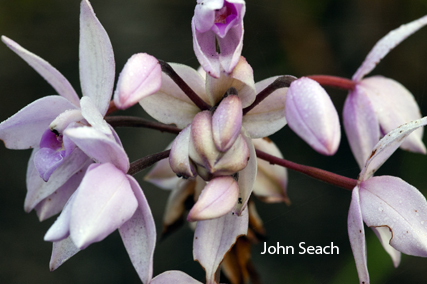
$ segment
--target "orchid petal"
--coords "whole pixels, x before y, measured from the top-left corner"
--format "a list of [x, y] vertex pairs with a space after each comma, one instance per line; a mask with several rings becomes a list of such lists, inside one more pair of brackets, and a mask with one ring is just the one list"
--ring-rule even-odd
[[[233, 68], [234, 69], [238, 63], [242, 52], [244, 31], [243, 26], [243, 19], [239, 24], [230, 28], [224, 38], [217, 37], [220, 49], [219, 59], [221, 65], [225, 72], [230, 73], [234, 72]], [[243, 5], [243, 10], [245, 9]]]
[[243, 170], [239, 172], [238, 180], [239, 190], [239, 200], [242, 202], [238, 202], [233, 211], [236, 214], [240, 216], [242, 212], [246, 207], [250, 196], [253, 190], [254, 185], [257, 174], [257, 158], [254, 146], [251, 139], [247, 135], [244, 131], [244, 128], [242, 134], [245, 140], [250, 152], [250, 157], [247, 166]]
[[76, 107], [79, 107], [79, 98], [77, 94], [67, 79], [56, 69], [47, 62], [38, 56], [30, 52], [12, 40], [4, 36], [0, 37], [4, 43], [13, 51], [17, 54], [31, 66], [35, 70], [56, 90], [58, 94], [66, 99]]
[[242, 125], [242, 107], [241, 102], [238, 96], [234, 95], [230, 95], [223, 99], [213, 114], [212, 119], [212, 124], [213, 138], [216, 146], [219, 151], [226, 152], [233, 145], [237, 138], [240, 132]]
[[39, 99], [28, 105], [0, 124], [0, 139], [4, 142], [6, 147], [10, 149], [25, 149], [38, 147], [41, 138], [46, 129], [48, 129], [51, 122], [61, 113], [69, 109], [75, 109], [75, 106], [66, 99], [59, 96], [48, 96]]
[[367, 267], [367, 259], [366, 244], [365, 233], [362, 216], [362, 211], [360, 201], [359, 188], [357, 185], [352, 192], [352, 197], [348, 217], [348, 230], [349, 238], [353, 254], [355, 261], [360, 283], [369, 283], [369, 275]]
[[69, 109], [61, 113], [50, 123], [49, 128], [52, 132], [56, 132], [57, 133], [62, 134], [66, 128], [70, 126], [71, 124], [76, 123], [82, 124], [85, 123], [84, 120], [81, 109]]
[[83, 249], [92, 243], [100, 241], [124, 224], [128, 220], [132, 217], [138, 207], [138, 203], [136, 199], [127, 176], [112, 164], [108, 163], [105, 164], [90, 166], [78, 189], [73, 205], [71, 213], [70, 228], [70, 234], [73, 241], [78, 248]]
[[80, 79], [83, 96], [87, 96], [91, 98], [98, 109], [102, 116], [106, 114], [110, 101], [114, 84], [115, 70], [114, 54], [110, 40], [105, 30], [97, 18], [88, 0], [83, 0], [81, 3], [80, 26], [80, 43], [79, 47], [80, 65]]
[[212, 116], [210, 111], [202, 111], [197, 114], [194, 118], [191, 124], [191, 134], [189, 150], [189, 154], [191, 159], [196, 163], [203, 166], [209, 170], [213, 169], [214, 165], [221, 154], [216, 147], [213, 139], [212, 130]]
[[285, 112], [286, 117], [289, 127], [296, 133], [314, 149], [318, 152], [325, 155], [333, 155], [337, 151], [340, 140], [340, 128], [338, 115], [334, 106], [330, 98], [324, 89], [316, 81], [304, 77], [292, 82], [288, 90], [286, 99]]
[[390, 256], [392, 260], [394, 267], [397, 268], [400, 263], [401, 257], [401, 252], [393, 248], [389, 243], [389, 242], [392, 237], [390, 230], [386, 227], [371, 227], [371, 228], [374, 232], [380, 241], [380, 242], [384, 249]]
[[69, 230], [70, 226], [71, 210], [77, 194], [75, 191], [71, 196], [66, 203], [60, 215], [46, 233], [44, 237], [45, 241], [55, 242], [60, 241], [68, 237], [70, 234]]
[[79, 171], [74, 174], [67, 182], [57, 189], [50, 195], [37, 204], [34, 209], [36, 210], [39, 220], [43, 221], [59, 213], [63, 208], [70, 197], [75, 191], [78, 187], [85, 173], [87, 168], [91, 162], [89, 162]]
[[237, 138], [235, 142], [232, 146], [215, 164], [212, 171], [216, 176], [221, 175], [231, 175], [242, 170], [247, 166], [250, 155], [250, 150], [246, 142], [246, 139], [240, 134]]
[[90, 157], [96, 161], [100, 163], [111, 163], [115, 165], [120, 170], [125, 173], [129, 170], [129, 161], [127, 156], [123, 148], [113, 140], [108, 137], [104, 134], [91, 127], [77, 127], [79, 128], [68, 129], [64, 132], [78, 147]]
[[81, 100], [81, 109], [82, 115], [91, 126], [97, 130], [107, 135], [112, 135], [112, 132], [107, 122], [106, 122], [94, 103], [90, 97], [83, 97]]
[[[399, 83], [393, 80], [379, 76], [364, 79], [358, 84], [360, 88], [363, 88], [371, 101], [377, 115], [380, 126], [383, 132], [386, 133], [407, 122], [422, 118], [421, 116], [420, 110], [412, 94], [403, 86]], [[419, 128], [404, 141], [401, 146], [404, 149], [425, 154], [426, 153], [426, 149], [422, 141], [423, 128]]]
[[174, 225], [183, 223], [184, 218], [183, 217], [186, 210], [185, 202], [190, 196], [195, 194], [195, 179], [189, 179], [185, 180], [181, 179], [174, 190], [172, 190], [169, 196], [166, 204], [165, 211], [163, 217], [163, 230], [162, 234], [166, 233], [170, 227], [175, 227]]
[[41, 178], [46, 182], [48, 181], [51, 175], [62, 163], [65, 157], [65, 151], [57, 151], [53, 149], [47, 148], [42, 148], [35, 154], [34, 158], [35, 166]]
[[221, 176], [213, 179], [209, 182], [207, 184], [200, 195], [198, 200], [188, 214], [187, 220], [191, 222], [216, 218], [220, 217], [230, 212], [233, 207], [238, 201], [239, 189], [237, 182], [231, 176]]
[[30, 212], [38, 204], [44, 199], [55, 192], [58, 188], [62, 186], [75, 174], [81, 170], [83, 170], [90, 160], [80, 149], [76, 148], [69, 156], [65, 158], [63, 162], [53, 173], [50, 177], [48, 182], [43, 181], [34, 165], [34, 156], [38, 149], [37, 147], [33, 152], [28, 164], [27, 175], [27, 194], [25, 200], [24, 208], [26, 212]]
[[144, 180], [149, 182], [163, 189], [168, 189], [168, 190], [177, 188], [177, 186], [182, 179], [178, 178], [171, 168], [168, 159], [163, 159], [155, 164], [154, 166], [148, 173], [144, 178]]
[[114, 97], [114, 104], [120, 109], [125, 109], [134, 105], [145, 97], [155, 93], [160, 90], [161, 84], [162, 72], [158, 60], [154, 57], [145, 53], [139, 53], [134, 55], [128, 60], [119, 76], [117, 87]]
[[234, 87], [237, 91], [238, 96], [241, 101], [243, 109], [244, 108], [252, 104], [256, 97], [256, 92], [254, 79], [253, 74], [253, 70], [244, 57], [240, 57], [238, 62], [231, 74], [226, 74], [222, 73], [218, 78], [207, 76], [206, 81], [206, 86], [207, 94], [209, 101], [211, 105], [215, 105], [221, 101], [227, 91], [230, 87]]
[[247, 234], [248, 226], [248, 210], [244, 210], [241, 216], [229, 213], [219, 218], [209, 220], [205, 220], [197, 222], [193, 243], [193, 256], [195, 260], [199, 262], [206, 272], [206, 279], [208, 284], [215, 283], [214, 277], [219, 265], [222, 261], [225, 255], [236, 241], [239, 236]]
[[190, 276], [183, 272], [179, 271], [166, 271], [161, 274], [156, 276], [150, 283], [151, 284], [168, 284], [172, 283], [179, 284], [203, 284]]
[[427, 117], [406, 123], [395, 129], [391, 131], [379, 141], [373, 150], [369, 159], [366, 163], [359, 176], [359, 180], [362, 181], [366, 180], [372, 176], [379, 168], [394, 152], [403, 142], [406, 137], [418, 128], [427, 124]]
[[206, 32], [211, 29], [214, 24], [215, 16], [215, 10], [221, 9], [224, 5], [224, 0], [216, 0], [204, 1], [202, 2], [199, 0], [195, 8], [194, 18], [195, 27], [198, 31], [202, 33]]
[[131, 218], [118, 229], [129, 256], [140, 278], [143, 283], [150, 283], [153, 271], [153, 257], [156, 239], [156, 229], [151, 211], [148, 203], [139, 184], [137, 182], [133, 177], [128, 175], [129, 181], [134, 194], [138, 202], [138, 207]]
[[427, 24], [427, 16], [425, 16], [407, 24], [402, 25], [398, 28], [389, 32], [388, 34], [378, 41], [369, 53], [362, 64], [357, 71], [353, 76], [352, 80], [357, 81], [361, 80], [365, 75], [371, 72], [380, 61], [383, 58], [395, 47], [408, 37], [421, 28]]
[[50, 270], [53, 271], [57, 269], [60, 266], [66, 261], [80, 251], [74, 244], [70, 237], [67, 238], [58, 242], [54, 242], [53, 245], [52, 253], [49, 265]]
[[[243, 126], [247, 131], [251, 138], [260, 138], [270, 136], [285, 126], [287, 122], [285, 115], [285, 101], [288, 88], [280, 88], [272, 93], [251, 110], [243, 116]], [[263, 90], [269, 85], [275, 81], [279, 76], [266, 79], [255, 84], [256, 90], [256, 94]]]
[[424, 196], [414, 187], [399, 178], [390, 176], [382, 176], [378, 177], [374, 177], [360, 183], [360, 202], [364, 221], [370, 227], [387, 227], [391, 232], [390, 245], [395, 249], [405, 254], [426, 257], [427, 255], [427, 241], [426, 237], [427, 231], [427, 202]]
[[354, 156], [361, 169], [362, 169], [376, 143], [378, 143], [380, 136], [380, 132], [377, 118], [373, 106], [364, 89], [357, 85], [355, 89], [348, 95], [343, 108], [343, 120], [344, 126], [349, 143]]
[[[140, 104], [148, 114], [157, 120], [168, 125], [172, 123], [176, 125], [180, 128], [184, 128], [191, 122], [193, 118], [200, 110], [167, 74], [162, 73], [162, 86], [158, 92], [141, 100]], [[170, 65], [174, 70], [189, 86], [200, 98], [207, 102], [207, 98], [205, 92], [205, 84], [203, 78], [196, 70], [184, 65], [170, 63]]]
[[191, 136], [191, 126], [189, 125], [181, 131], [175, 139], [172, 144], [171, 151], [169, 157], [169, 163], [172, 170], [177, 174], [181, 176], [188, 177], [195, 177], [197, 174], [196, 169], [189, 157], [189, 143]]
[[215, 78], [219, 78], [221, 74], [220, 66], [219, 55], [216, 50], [216, 37], [214, 32], [210, 30], [204, 33], [200, 32], [196, 29], [195, 19], [194, 16], [191, 23], [193, 38], [193, 48], [196, 56], [200, 64], [207, 73], [211, 76]]
[[[288, 180], [286, 168], [279, 166], [270, 164], [270, 163], [264, 160], [257, 158], [257, 174], [253, 190], [254, 194], [260, 199], [265, 202], [271, 203], [276, 202], [286, 202], [289, 206], [290, 201], [287, 195], [287, 184]], [[260, 150], [276, 157], [283, 158], [283, 156], [280, 151], [274, 143], [274, 142], [267, 138], [262, 139], [253, 139], [252, 141], [256, 149]]]

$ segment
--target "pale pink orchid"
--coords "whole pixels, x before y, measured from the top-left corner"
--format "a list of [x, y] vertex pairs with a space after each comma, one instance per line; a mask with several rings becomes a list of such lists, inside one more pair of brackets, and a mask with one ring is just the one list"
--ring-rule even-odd
[[95, 242], [101, 241], [118, 228], [123, 242], [134, 266], [143, 283], [149, 283], [151, 279], [153, 257], [156, 238], [155, 225], [150, 208], [139, 184], [133, 177], [127, 174], [130, 167], [128, 158], [120, 142], [113, 138], [92, 127], [82, 127], [65, 130], [65, 134], [86, 154], [97, 163], [90, 165], [77, 189], [68, 201], [59, 217], [45, 235], [45, 240], [54, 242], [53, 252], [50, 265], [52, 270], [55, 269], [71, 256]]
[[[83, 176], [79, 171], [85, 171], [90, 163], [90, 158], [74, 145], [64, 134], [65, 129], [86, 125], [90, 125], [111, 136], [113, 132], [103, 119], [108, 109], [114, 83], [115, 67], [113, 51], [108, 35], [96, 17], [89, 1], [85, 0], [81, 2], [80, 27], [80, 75], [83, 98], [79, 102], [79, 97], [66, 78], [47, 62], [6, 37], [2, 36], [2, 41], [40, 74], [57, 91], [59, 95], [45, 97], [35, 101], [10, 118], [0, 124], [0, 137], [8, 148], [15, 149], [33, 149], [33, 154], [30, 159], [27, 174], [27, 185], [28, 191], [25, 203], [25, 210], [30, 211], [36, 207], [41, 220], [58, 213], [81, 180]], [[56, 203], [42, 201], [55, 196]]]
[[367, 265], [365, 232], [363, 222], [374, 230], [384, 248], [391, 256], [394, 266], [399, 265], [401, 252], [410, 255], [427, 257], [427, 202], [425, 197], [414, 187], [399, 178], [391, 176], [384, 176], [372, 177], [376, 171], [404, 141], [415, 130], [427, 124], [427, 117], [407, 123], [390, 132], [378, 142], [362, 170], [359, 177], [357, 186], [353, 189], [348, 218], [348, 233], [359, 277], [360, 283], [366, 284], [370, 283]]
[[[380, 76], [376, 76], [365, 78], [363, 77], [371, 72], [380, 61], [391, 50], [412, 34], [427, 24], [427, 16], [424, 17], [402, 26], [390, 32], [380, 40], [376, 44], [367, 56], [365, 60], [353, 76], [352, 80], [356, 83], [354, 90], [350, 91], [345, 103], [343, 111], [343, 120], [346, 133], [353, 153], [360, 167], [363, 167], [373, 148], [379, 140], [381, 136], [402, 124], [414, 120], [421, 118], [420, 110], [412, 94], [403, 86], [399, 83], [391, 79]], [[422, 153], [426, 153], [425, 147], [422, 141], [423, 130], [421, 127], [411, 135], [402, 143], [401, 148], [410, 151]]]
[[243, 27], [243, 19], [246, 8], [244, 0], [197, 0], [197, 3], [192, 21], [193, 45], [194, 51], [199, 62], [206, 72], [215, 78], [219, 78], [222, 70], [230, 74], [238, 62], [242, 51], [244, 30]]
[[340, 142], [341, 134], [338, 114], [329, 96], [319, 83], [309, 78], [303, 77], [292, 82], [287, 93], [285, 109], [285, 114], [289, 127], [316, 151], [325, 155], [332, 155], [336, 153]]
[[[230, 75], [222, 73], [218, 79], [202, 74], [191, 68], [183, 65], [171, 64], [176, 73], [185, 81], [204, 102], [211, 106], [216, 106], [211, 110], [201, 111], [173, 81], [169, 76], [163, 74], [162, 86], [156, 94], [147, 97], [140, 101], [141, 106], [152, 116], [161, 122], [168, 124], [172, 123], [183, 129], [174, 142], [171, 149], [170, 162], [173, 171], [180, 176], [193, 177], [199, 175], [211, 184], [206, 189], [214, 193], [215, 199], [209, 193], [200, 195], [208, 198], [202, 198], [195, 206], [194, 211], [190, 212], [189, 220], [197, 220], [220, 217], [233, 209], [236, 214], [240, 214], [246, 206], [255, 181], [257, 165], [255, 152], [251, 139], [264, 137], [272, 134], [284, 126], [286, 122], [284, 111], [286, 88], [277, 89], [264, 100], [244, 115], [241, 110], [251, 105], [256, 98], [256, 94], [273, 82], [277, 77], [270, 78], [255, 84], [253, 78], [253, 70], [242, 56]], [[213, 200], [227, 199], [229, 189], [234, 197], [238, 187], [238, 198], [229, 198], [230, 202], [219, 202], [220, 207], [210, 205]], [[237, 183], [228, 178], [228, 183], [214, 178], [239, 172]], [[230, 89], [234, 89], [237, 95], [224, 96]], [[230, 186], [224, 186], [225, 182]]]

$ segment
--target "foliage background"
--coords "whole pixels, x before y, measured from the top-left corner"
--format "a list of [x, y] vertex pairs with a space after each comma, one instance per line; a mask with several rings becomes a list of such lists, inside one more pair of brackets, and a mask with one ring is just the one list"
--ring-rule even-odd
[[[245, 37], [243, 54], [254, 69], [256, 81], [279, 74], [291, 74], [297, 76], [316, 74], [336, 75], [350, 78], [376, 41], [389, 31], [427, 13], [427, 2], [423, 0], [351, 0], [347, 1], [331, 0], [248, 0], [245, 21]], [[340, 255], [261, 255], [262, 243], [253, 247], [252, 255], [263, 283], [358, 283], [357, 276], [347, 236], [346, 223], [350, 192], [321, 183], [291, 171], [288, 192], [293, 204], [289, 207], [281, 204], [268, 205], [257, 201], [257, 207], [268, 233], [267, 245], [279, 243], [298, 247], [299, 241], [311, 245], [328, 245], [332, 242], [340, 247]], [[56, 218], [39, 223], [35, 213], [26, 214], [23, 210], [26, 166], [30, 151], [12, 151], [0, 146], [0, 283], [140, 283], [117, 233], [79, 253], [54, 272], [49, 272], [48, 265], [52, 244], [43, 241], [44, 234]], [[166, 61], [183, 63], [197, 68], [198, 64], [192, 50], [190, 22], [196, 1], [172, 0], [91, 0], [94, 10], [110, 36], [115, 53], [117, 75], [131, 55], [138, 52], [146, 52]], [[78, 54], [79, 0], [0, 0], [0, 34], [6, 35], [48, 61], [65, 75], [80, 94], [78, 74]], [[3, 45], [0, 49], [0, 120], [4, 120], [29, 103], [43, 96], [54, 94], [54, 90], [23, 61]], [[381, 74], [399, 81], [411, 91], [421, 106], [423, 115], [427, 115], [427, 27], [400, 45], [383, 60], [372, 74]], [[325, 157], [316, 153], [287, 128], [272, 137], [287, 158], [293, 161], [323, 168], [355, 179], [359, 171], [343, 136], [338, 153], [333, 157]], [[401, 264], [396, 270], [372, 232], [368, 230], [368, 259], [372, 283], [426, 283], [426, 259], [404, 256]], [[158, 243], [155, 257], [154, 276], [166, 270], [182, 270], [203, 281], [203, 270], [192, 259], [192, 231], [186, 225], [175, 234]], [[427, 156], [398, 151], [377, 173], [399, 176], [427, 194]], [[144, 129], [119, 129], [120, 134], [131, 161], [154, 152], [162, 151], [174, 136]], [[155, 215], [158, 232], [161, 232], [161, 219], [168, 192], [158, 189], [143, 181], [143, 173], [135, 177], [141, 182]], [[340, 113], [347, 92], [328, 89]], [[140, 116], [146, 116], [140, 108], [134, 107], [128, 113]]]

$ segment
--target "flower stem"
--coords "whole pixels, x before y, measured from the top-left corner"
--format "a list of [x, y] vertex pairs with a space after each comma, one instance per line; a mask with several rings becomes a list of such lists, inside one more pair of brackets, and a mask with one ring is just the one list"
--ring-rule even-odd
[[344, 78], [340, 77], [325, 75], [312, 75], [308, 76], [305, 76], [311, 79], [316, 81], [323, 86], [326, 86], [340, 89], [349, 90], [349, 91], [354, 89], [355, 87], [355, 82], [349, 79]]
[[109, 107], [106, 114], [105, 114], [106, 116], [109, 115], [114, 112], [118, 110], [118, 109], [115, 104], [113, 99], [112, 101], [111, 99], [109, 106]]
[[159, 63], [161, 67], [163, 72], [169, 76], [178, 86], [190, 99], [195, 105], [199, 107], [200, 110], [208, 110], [212, 107], [211, 106], [201, 99], [190, 87], [173, 69], [169, 64], [159, 59]]
[[166, 158], [170, 156], [170, 150], [165, 150], [165, 151], [150, 155], [137, 160], [131, 163], [127, 174], [132, 175], [133, 175], [141, 171], [159, 161]]
[[292, 82], [297, 79], [296, 77], [289, 75], [285, 75], [278, 78], [259, 93], [258, 93], [254, 102], [249, 106], [243, 109], [243, 115], [244, 115], [251, 110], [272, 93], [278, 89], [286, 87], [289, 87]]
[[319, 180], [348, 190], [352, 190], [357, 184], [357, 180], [349, 178], [317, 168], [303, 165], [299, 164], [283, 159], [271, 155], [259, 150], [256, 150], [257, 157], [267, 161], [274, 165], [275, 164], [285, 167], [289, 169], [297, 171]]
[[174, 126], [161, 123], [147, 120], [143, 118], [128, 116], [109, 116], [104, 119], [112, 126], [115, 127], [142, 127], [159, 130], [162, 132], [166, 132], [170, 133], [177, 134], [182, 130]]

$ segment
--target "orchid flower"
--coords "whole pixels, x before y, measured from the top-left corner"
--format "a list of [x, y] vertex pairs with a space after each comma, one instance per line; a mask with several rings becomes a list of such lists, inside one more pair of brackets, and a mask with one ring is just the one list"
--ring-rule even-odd
[[193, 46], [197, 59], [206, 72], [210, 75], [216, 78], [220, 78], [221, 69], [230, 74], [238, 62], [242, 51], [243, 43], [243, 19], [246, 9], [244, 0], [197, 0], [197, 3], [192, 21]]
[[[353, 153], [360, 167], [363, 168], [365, 162], [368, 158], [373, 148], [381, 136], [402, 124], [414, 120], [421, 118], [420, 110], [412, 94], [403, 86], [399, 83], [391, 79], [380, 76], [376, 76], [365, 78], [363, 77], [372, 71], [382, 58], [386, 56], [388, 52], [409, 36], [427, 24], [427, 16], [424, 17], [402, 26], [390, 32], [378, 42], [376, 44], [367, 56], [365, 60], [354, 75], [352, 79], [355, 83], [355, 88], [349, 94], [346, 100], [343, 111], [343, 119], [346, 133]], [[402, 143], [401, 148], [415, 152], [426, 153], [425, 147], [421, 139], [423, 132], [421, 127], [410, 136]]]
[[55, 269], [67, 259], [80, 250], [85, 248], [92, 243], [100, 241], [118, 228], [123, 241], [133, 264], [143, 282], [148, 284], [151, 279], [153, 258], [156, 236], [155, 225], [150, 208], [139, 184], [133, 177], [127, 174], [130, 166], [128, 158], [120, 142], [96, 129], [91, 127], [78, 127], [80, 128], [67, 129], [65, 133], [81, 150], [98, 163], [90, 165], [81, 183], [67, 203], [59, 217], [45, 235], [45, 240], [55, 242], [51, 262], [51, 269]]
[[[284, 126], [286, 122], [284, 111], [286, 88], [278, 89], [252, 109], [243, 115], [241, 110], [251, 105], [254, 101], [257, 93], [276, 80], [277, 76], [254, 84], [252, 69], [242, 56], [239, 62], [229, 76], [224, 73], [217, 79], [192, 69], [184, 65], [170, 64], [175, 71], [208, 106], [217, 106], [211, 110], [201, 111], [173, 81], [169, 76], [163, 75], [162, 86], [158, 92], [141, 100], [140, 103], [146, 112], [161, 122], [168, 124], [173, 123], [180, 128], [184, 128], [175, 140], [170, 157], [171, 166], [175, 173], [187, 177], [194, 177], [198, 175], [211, 183], [206, 189], [227, 199], [226, 189], [230, 190], [236, 198], [229, 198], [227, 203], [221, 202], [223, 211], [214, 206], [208, 206], [214, 198], [208, 194], [201, 194], [205, 197], [201, 200], [189, 218], [195, 220], [218, 217], [230, 211], [235, 203], [235, 213], [239, 214], [245, 208], [254, 184], [256, 173], [256, 158], [254, 148], [250, 138], [261, 138], [272, 134]], [[237, 187], [230, 176], [228, 180], [230, 186], [224, 187], [224, 178], [214, 179], [224, 175], [231, 175], [239, 171], [238, 186], [238, 196], [235, 195]], [[210, 213], [202, 217], [197, 217], [203, 208], [209, 208]], [[223, 98], [233, 88], [237, 94]]]
[[[35, 208], [38, 212], [41, 220], [58, 213], [83, 177], [79, 172], [85, 170], [91, 162], [90, 158], [79, 149], [73, 143], [63, 132], [68, 128], [72, 128], [84, 125], [90, 125], [111, 136], [113, 133], [102, 117], [106, 114], [111, 96], [114, 82], [115, 68], [113, 51], [108, 35], [96, 17], [89, 1], [85, 0], [81, 3], [80, 26], [80, 74], [83, 97], [80, 102], [75, 91], [65, 77], [47, 62], [6, 37], [2, 36], [2, 41], [40, 74], [58, 92], [59, 96], [50, 96], [39, 99], [25, 107], [16, 114], [0, 124], [0, 137], [5, 143], [6, 147], [13, 149], [33, 149], [33, 154], [30, 159], [27, 174], [27, 186], [28, 190], [24, 209], [28, 212]], [[53, 195], [58, 203], [46, 202]]]
[[367, 266], [365, 233], [363, 223], [372, 228], [380, 240], [384, 248], [391, 256], [394, 266], [399, 265], [401, 252], [411, 255], [427, 257], [427, 227], [425, 223], [427, 219], [427, 202], [425, 197], [414, 187], [399, 178], [391, 176], [385, 176], [371, 177], [376, 171], [404, 141], [416, 129], [427, 124], [427, 117], [407, 123], [390, 132], [378, 142], [362, 170], [359, 177], [357, 186], [353, 189], [348, 218], [348, 233], [359, 277], [360, 283], [369, 284], [369, 277]]

